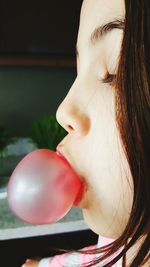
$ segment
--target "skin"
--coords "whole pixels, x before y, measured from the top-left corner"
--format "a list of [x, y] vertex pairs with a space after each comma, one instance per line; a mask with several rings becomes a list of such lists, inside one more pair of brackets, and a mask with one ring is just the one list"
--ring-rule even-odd
[[86, 222], [92, 230], [98, 234], [114, 239], [120, 236], [124, 229], [128, 221], [132, 205], [133, 191], [132, 177], [124, 153], [116, 123], [115, 112], [115, 88], [107, 83], [103, 83], [102, 79], [105, 77], [107, 72], [115, 75], [116, 72], [123, 34], [123, 30], [117, 29], [113, 30], [100, 40], [94, 44], [90, 41], [90, 37], [93, 31], [99, 26], [116, 19], [124, 18], [124, 2], [121, 0], [110, 1], [98, 0], [84, 0], [82, 8], [77, 43], [78, 54], [77, 63], [77, 77], [66, 97], [57, 110], [57, 117], [58, 121], [68, 132], [68, 134], [58, 147], [78, 173], [84, 179], [87, 186], [87, 190], [78, 206], [83, 209], [83, 215]]
[[[106, 73], [115, 74], [117, 69], [118, 59], [120, 51], [123, 31], [119, 29], [114, 29], [99, 41], [95, 43], [90, 42], [90, 37], [93, 31], [99, 26], [116, 19], [123, 19], [125, 15], [124, 0], [116, 0], [112, 1], [108, 0], [84, 0], [81, 11], [80, 23], [77, 41], [78, 56], [77, 57], [77, 76], [72, 86], [64, 100], [60, 105], [57, 111], [57, 121], [69, 132], [59, 145], [58, 148], [71, 164], [76, 171], [82, 178], [86, 185], [86, 190], [82, 199], [78, 204], [78, 207], [82, 208], [84, 220], [95, 233], [114, 239], [118, 238], [124, 230], [129, 218], [131, 210], [133, 198], [133, 183], [128, 164], [126, 159], [116, 123], [115, 110], [115, 89], [111, 84], [103, 83], [103, 79], [106, 75]], [[37, 261], [29, 260], [22, 267], [37, 267]]]
[[37, 260], [27, 259], [26, 262], [21, 266], [24, 267], [38, 267], [39, 260]]

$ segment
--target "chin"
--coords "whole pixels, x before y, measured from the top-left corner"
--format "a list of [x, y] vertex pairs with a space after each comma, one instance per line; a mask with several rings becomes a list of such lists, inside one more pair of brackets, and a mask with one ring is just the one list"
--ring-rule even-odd
[[93, 219], [91, 219], [91, 215], [90, 217], [87, 209], [82, 209], [83, 217], [85, 222], [94, 233], [98, 235], [101, 235], [100, 229], [99, 228], [96, 223], [95, 223]]

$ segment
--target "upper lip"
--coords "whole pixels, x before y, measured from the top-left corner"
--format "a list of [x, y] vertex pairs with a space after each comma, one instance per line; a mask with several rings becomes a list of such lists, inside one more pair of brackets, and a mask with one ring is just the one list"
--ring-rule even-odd
[[70, 162], [68, 160], [62, 151], [61, 147], [59, 146], [57, 146], [56, 151], [56, 152], [59, 156], [63, 158], [67, 161]]

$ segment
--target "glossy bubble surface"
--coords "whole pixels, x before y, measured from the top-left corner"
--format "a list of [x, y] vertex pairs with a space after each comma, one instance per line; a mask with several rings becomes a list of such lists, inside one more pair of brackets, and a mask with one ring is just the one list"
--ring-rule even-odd
[[57, 221], [64, 217], [69, 211], [74, 203], [81, 193], [82, 189], [82, 185], [81, 181], [78, 176], [67, 161], [62, 157], [53, 151], [46, 149], [38, 149], [31, 152], [22, 159], [13, 172], [9, 180], [7, 194], [8, 192], [8, 203], [10, 208], [15, 215], [22, 220], [32, 224], [43, 224], [52, 223]]

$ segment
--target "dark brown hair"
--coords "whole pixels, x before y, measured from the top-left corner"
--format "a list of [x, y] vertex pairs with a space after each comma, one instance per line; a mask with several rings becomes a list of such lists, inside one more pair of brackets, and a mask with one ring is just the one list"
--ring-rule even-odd
[[[107, 264], [103, 263], [103, 267], [110, 267], [114, 264], [121, 258], [123, 258], [123, 266], [126, 266], [125, 256], [127, 252], [143, 235], [144, 239], [130, 267], [137, 267], [147, 262], [150, 257], [150, 165], [150, 95], [150, 0], [125, 0], [125, 11], [126, 9], [125, 20], [124, 36], [123, 38], [118, 69], [115, 83], [116, 101], [116, 119], [125, 154], [129, 164], [134, 184], [134, 188], [133, 205], [128, 224], [120, 237], [112, 243], [104, 247], [88, 251], [85, 253], [92, 254], [102, 254], [92, 263], [85, 264], [85, 266], [93, 266], [107, 259]], [[117, 256], [108, 262], [109, 258], [115, 254], [117, 252]]]

